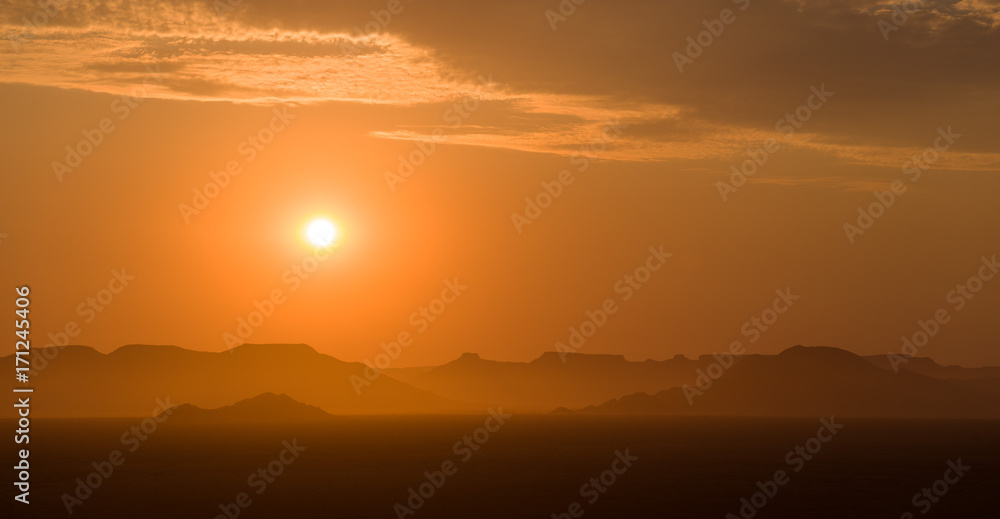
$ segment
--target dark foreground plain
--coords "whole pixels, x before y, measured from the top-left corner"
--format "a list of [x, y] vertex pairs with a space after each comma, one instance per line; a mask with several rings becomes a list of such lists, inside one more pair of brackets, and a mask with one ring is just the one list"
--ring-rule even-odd
[[[458, 469], [409, 518], [547, 518], [566, 513], [575, 501], [586, 518], [725, 518], [728, 512], [739, 517], [740, 498], [748, 498], [779, 469], [788, 472], [790, 480], [755, 514], [755, 518], [899, 518], [909, 511], [916, 517], [975, 519], [997, 517], [996, 489], [1000, 483], [1000, 421], [835, 420], [845, 426], [796, 472], [786, 460], [787, 453], [816, 435], [820, 419], [701, 418], [514, 415], [465, 461], [468, 453], [453, 446], [484, 424], [484, 416], [347, 417], [311, 424], [197, 426], [168, 419], [131, 453], [120, 437], [141, 419], [39, 420], [31, 422], [31, 505], [16, 504], [10, 517], [137, 518], [216, 518], [245, 491], [253, 502], [239, 510], [239, 518], [392, 518], [395, 504], [407, 505], [410, 490], [425, 482], [425, 471], [437, 471], [450, 459]], [[69, 516], [61, 499], [114, 450], [123, 451], [124, 462]], [[972, 468], [924, 513], [910, 499], [943, 477], [950, 459]], [[295, 440], [306, 449], [258, 494], [262, 484], [248, 485], [248, 476], [278, 458], [284, 442]], [[581, 486], [611, 467], [617, 451], [639, 458], [604, 491], [581, 496]], [[13, 461], [14, 443], [9, 441], [5, 459]], [[3, 427], [14, 430], [13, 421], [3, 420]]]

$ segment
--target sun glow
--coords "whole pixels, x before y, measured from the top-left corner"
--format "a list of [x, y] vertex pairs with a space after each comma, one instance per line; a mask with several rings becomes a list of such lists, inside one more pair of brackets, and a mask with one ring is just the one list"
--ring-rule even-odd
[[306, 231], [306, 236], [309, 242], [318, 247], [327, 247], [334, 243], [338, 237], [339, 233], [337, 227], [330, 221], [326, 219], [320, 218], [310, 222]]

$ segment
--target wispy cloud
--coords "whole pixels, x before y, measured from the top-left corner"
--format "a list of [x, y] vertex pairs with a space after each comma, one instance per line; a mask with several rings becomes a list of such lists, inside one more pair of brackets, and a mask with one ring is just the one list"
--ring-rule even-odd
[[240, 102], [271, 102], [275, 100], [294, 102], [345, 101], [405, 105], [438, 102], [462, 96], [471, 91], [474, 84], [449, 77], [427, 50], [416, 48], [390, 35], [378, 35], [371, 38], [356, 39], [344, 34], [324, 34], [250, 30], [235, 34], [230, 32], [211, 35], [121, 31], [99, 28], [59, 28], [38, 29], [19, 53], [6, 53], [0, 59], [5, 81], [81, 89], [112, 94], [125, 94], [142, 82], [135, 74], [149, 64], [161, 64], [163, 86], [149, 93], [151, 97], [194, 100], [222, 100]]
[[[743, 60], [727, 60], [724, 44], [698, 64], [712, 81], [705, 83], [696, 71], [680, 80], [669, 66], [669, 49], [657, 60], [627, 56], [612, 84], [591, 60], [581, 59], [571, 67], [559, 62], [567, 77], [531, 83], [502, 66], [515, 45], [538, 45], [537, 40], [498, 46], [483, 64], [496, 63], [494, 88], [484, 89], [465, 61], [454, 56], [461, 51], [431, 37], [441, 30], [430, 26], [421, 33], [395, 25], [363, 37], [325, 23], [292, 23], [315, 16], [319, 3], [299, 10], [268, 3], [269, 15], [241, 5], [232, 13], [217, 14], [209, 2], [142, 2], [88, 0], [60, 2], [58, 10], [39, 16], [40, 6], [27, 0], [0, 0], [0, 35], [6, 35], [11, 45], [0, 44], [0, 81], [127, 95], [143, 84], [147, 66], [158, 66], [158, 84], [143, 90], [144, 96], [181, 101], [216, 101], [242, 103], [309, 103], [342, 102], [403, 107], [449, 103], [472, 97], [488, 108], [442, 138], [446, 143], [565, 155], [574, 154], [599, 139], [603, 127], [615, 120], [629, 127], [600, 153], [601, 159], [635, 161], [697, 160], [722, 163], [743, 159], [747, 149], [783, 135], [755, 125], [782, 114], [769, 106], [793, 108], [813, 76], [802, 80], [784, 75], [795, 63], [774, 72], [767, 85], [740, 84], [740, 94], [761, 101], [750, 103], [722, 91], [730, 76], [749, 78]], [[858, 113], [862, 120], [908, 128], [915, 125], [879, 115], [872, 107], [898, 111], [898, 105], [869, 99], [868, 73], [856, 74], [852, 48], [835, 49], [822, 43], [852, 27], [828, 27], [816, 39], [814, 53], [836, 52], [842, 81], [855, 91], [841, 90], [835, 101], [844, 107], [829, 108], [785, 146], [815, 153], [825, 161], [896, 168], [919, 148], [920, 141], [907, 136], [900, 142], [870, 142], [857, 132], [871, 125], [844, 119]], [[801, 1], [796, 15], [787, 13], [796, 6], [773, 4], [770, 17], [794, 17], [794, 24], [831, 9], [853, 13], [837, 19], [842, 24], [862, 24], [870, 34], [876, 34], [874, 21], [890, 12], [892, 1], [851, 2], [845, 5]], [[965, 0], [947, 3], [927, 1], [920, 9], [952, 31], [961, 19], [995, 27], [1000, 4], [993, 0]], [[977, 171], [1000, 169], [1000, 156], [987, 144], [978, 145], [984, 153], [951, 152], [939, 167]], [[811, 53], [790, 53], [787, 41], [777, 50], [769, 39], [744, 35], [727, 46], [762, 45], [754, 55], [781, 52], [784, 60], [805, 59], [808, 66], [817, 61]], [[390, 127], [370, 133], [380, 139], [427, 140], [433, 122], [423, 127]], [[909, 88], [911, 78], [887, 76], [879, 80], [886, 89]], [[883, 48], [911, 54], [912, 38]], [[947, 97], [961, 118], [970, 111], [955, 95]], [[540, 59], [517, 67], [543, 72], [548, 65]], [[587, 73], [602, 86], [584, 94]], [[934, 24], [924, 21], [912, 25], [915, 35]], [[747, 29], [764, 30], [758, 22], [746, 21]], [[994, 80], [983, 75], [981, 93]], [[633, 19], [641, 32], [647, 20]], [[866, 103], [862, 112], [850, 103]], [[650, 84], [665, 74], [668, 80]], [[323, 20], [338, 18], [327, 12]], [[873, 37], [871, 45], [885, 43]], [[486, 15], [476, 23], [489, 23]], [[506, 85], [504, 72], [512, 73]]]

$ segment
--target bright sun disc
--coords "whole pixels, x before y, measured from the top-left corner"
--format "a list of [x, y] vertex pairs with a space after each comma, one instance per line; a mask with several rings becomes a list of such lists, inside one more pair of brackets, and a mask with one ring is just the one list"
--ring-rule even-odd
[[337, 235], [337, 229], [330, 221], [323, 219], [319, 219], [310, 223], [307, 232], [307, 237], [311, 243], [319, 247], [326, 247], [333, 243]]

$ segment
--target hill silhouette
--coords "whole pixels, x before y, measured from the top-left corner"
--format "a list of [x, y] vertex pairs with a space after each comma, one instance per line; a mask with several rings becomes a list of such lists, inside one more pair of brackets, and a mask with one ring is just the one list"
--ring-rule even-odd
[[[896, 374], [884, 363], [885, 357], [862, 357], [838, 348], [794, 346], [776, 355], [746, 355], [734, 358], [724, 374], [701, 394], [693, 394], [720, 359], [710, 354], [692, 360], [679, 355], [667, 360], [628, 361], [621, 355], [546, 352], [531, 362], [505, 362], [486, 360], [471, 352], [441, 366], [383, 370], [381, 376], [361, 363], [341, 361], [302, 344], [247, 344], [226, 352], [198, 352], [174, 346], [126, 345], [106, 355], [86, 346], [70, 346], [49, 353], [58, 353], [44, 368], [33, 374], [35, 417], [105, 417], [150, 416], [159, 398], [205, 410], [218, 410], [236, 403], [242, 404], [232, 413], [257, 402], [261, 394], [285, 395], [291, 401], [317, 407], [330, 414], [405, 414], [478, 412], [497, 405], [514, 412], [563, 412], [794, 416], [833, 413], [867, 416], [995, 417], [1000, 399], [1000, 377], [987, 376], [999, 368], [943, 367], [926, 358], [913, 358]], [[46, 352], [37, 350], [33, 354], [44, 357]], [[13, 364], [13, 355], [3, 359]]]
[[[547, 352], [531, 362], [505, 362], [486, 360], [473, 353], [467, 353], [443, 366], [384, 370], [388, 374], [415, 386], [447, 398], [472, 400], [493, 405], [500, 404], [522, 411], [548, 411], [557, 407], [578, 408], [604, 403], [634, 393], [654, 394], [674, 388], [696, 384], [698, 369], [703, 372], [719, 361], [712, 355], [704, 355], [694, 360], [679, 356], [664, 360], [627, 361], [622, 355], [609, 355]], [[837, 348], [797, 346], [786, 350], [778, 356], [750, 354], [736, 358], [734, 364], [765, 362], [783, 365], [812, 361], [823, 366], [814, 368], [823, 373], [854, 372], [870, 374], [889, 370], [885, 355], [864, 357]], [[905, 373], [917, 373], [934, 378], [970, 381], [969, 387], [976, 386], [986, 389], [1000, 386], [1000, 378], [986, 378], [993, 373], [1000, 374], [1000, 368], [992, 367], [981, 368], [943, 367], [928, 358], [915, 358], [900, 368]], [[809, 380], [789, 380], [790, 384], [810, 384]]]
[[243, 400], [232, 405], [213, 409], [204, 409], [188, 404], [180, 404], [163, 413], [169, 413], [172, 422], [267, 423], [310, 422], [330, 420], [334, 417], [317, 407], [298, 402], [284, 394], [265, 393], [252, 398]]
[[[992, 366], [971, 368], [956, 366], [944, 366], [927, 357], [911, 357], [907, 362], [897, 364], [897, 369], [941, 379], [948, 379], [967, 380], [985, 378], [1000, 378], [1000, 367]], [[868, 361], [883, 369], [893, 369], [887, 355], [864, 356]]]
[[[247, 344], [224, 352], [193, 351], [174, 346], [126, 345], [106, 355], [86, 346], [72, 346], [60, 349], [44, 369], [32, 374], [31, 381], [35, 387], [33, 415], [45, 417], [107, 417], [150, 416], [156, 406], [156, 400], [168, 398], [175, 403], [186, 403], [203, 408], [217, 408], [265, 393], [285, 394], [297, 401], [317, 406], [330, 413], [341, 414], [376, 413], [431, 413], [481, 411], [480, 407], [446, 399], [383, 375], [370, 379], [372, 372], [363, 363], [345, 362], [317, 352], [305, 344]], [[32, 355], [41, 356], [45, 353], [37, 350]], [[12, 364], [13, 355], [4, 359]]]
[[944, 380], [908, 372], [895, 373], [880, 368], [860, 356], [837, 348], [796, 346], [774, 356], [759, 356], [746, 358], [710, 384], [702, 387], [674, 388], [652, 394], [633, 394], [577, 411], [592, 414], [656, 414], [754, 416], [816, 416], [829, 415], [861, 417], [930, 418], [1000, 418], [1000, 391], [983, 379], [967, 380]]
[[471, 400], [492, 405], [503, 405], [519, 411], [548, 411], [558, 406], [577, 407], [595, 404], [626, 394], [637, 392], [654, 392], [692, 382], [697, 368], [705, 368], [715, 360], [709, 354], [694, 360], [678, 356], [670, 360], [634, 362], [618, 355], [546, 352], [531, 362], [503, 362], [483, 359], [475, 353], [465, 353], [457, 359], [441, 366], [426, 368], [389, 369], [384, 372], [414, 386], [447, 398]]

